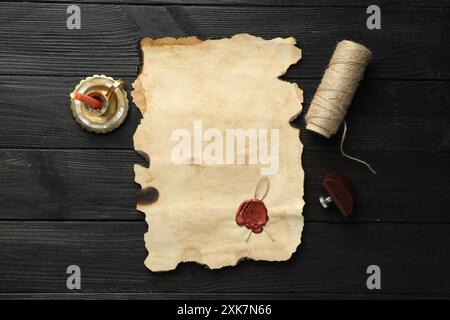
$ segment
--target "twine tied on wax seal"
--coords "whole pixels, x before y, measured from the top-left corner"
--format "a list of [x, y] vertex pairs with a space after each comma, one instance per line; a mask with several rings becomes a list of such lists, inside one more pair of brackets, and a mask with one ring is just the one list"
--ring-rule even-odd
[[344, 125], [340, 146], [341, 154], [345, 157], [357, 161], [366, 165], [372, 173], [376, 174], [375, 170], [366, 162], [357, 158], [350, 156], [344, 152], [343, 145], [347, 130], [347, 126], [344, 120], [346, 114], [360, 81], [362, 80], [365, 69], [371, 59], [371, 51], [362, 45], [348, 40], [343, 40], [338, 43], [333, 55], [310, 105], [308, 112], [305, 118], [306, 122], [306, 129], [325, 137], [329, 138], [336, 133], [342, 124]]

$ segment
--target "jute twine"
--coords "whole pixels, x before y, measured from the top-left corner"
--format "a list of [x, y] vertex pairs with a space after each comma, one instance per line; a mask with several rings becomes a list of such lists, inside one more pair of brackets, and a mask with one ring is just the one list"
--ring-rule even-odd
[[306, 129], [328, 138], [335, 134], [344, 122], [344, 128], [340, 148], [343, 156], [364, 164], [374, 173], [376, 173], [369, 164], [361, 160], [346, 154], [343, 149], [343, 144], [347, 128], [344, 119], [359, 83], [362, 79], [366, 67], [370, 61], [372, 52], [363, 45], [347, 40], [339, 42], [331, 59], [328, 67], [325, 72], [319, 87], [316, 92], [305, 119], [307, 124]]

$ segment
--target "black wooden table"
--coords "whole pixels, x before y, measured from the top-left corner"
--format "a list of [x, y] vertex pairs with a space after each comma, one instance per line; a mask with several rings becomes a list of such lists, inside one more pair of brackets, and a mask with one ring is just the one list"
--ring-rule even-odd
[[[80, 2], [81, 29], [68, 30], [66, 8], [75, 1], [47, 1], [43, 2], [1, 2], [0, 10], [0, 298], [240, 298], [399, 298], [450, 297], [450, 36], [450, 5], [448, 1], [426, 0], [380, 0], [376, 2], [381, 8], [381, 30], [369, 30], [366, 25], [368, 1], [307, 0], [303, 1], [211, 0], [170, 1], [102, 0]], [[298, 83], [305, 93], [306, 110], [337, 41], [348, 38], [363, 43], [373, 51], [373, 60], [357, 93], [347, 118], [350, 129], [347, 140], [347, 151], [371, 162], [380, 173], [375, 176], [362, 166], [341, 157], [338, 151], [339, 137], [327, 140], [302, 130], [301, 140], [304, 144], [303, 164], [305, 172], [305, 225], [302, 244], [290, 261], [278, 263], [244, 261], [236, 267], [212, 271], [193, 263], [182, 264], [173, 272], [152, 273], [142, 265], [146, 255], [143, 239], [147, 226], [141, 213], [135, 210], [135, 198], [138, 187], [134, 182], [133, 163], [145, 163], [133, 150], [132, 137], [141, 117], [134, 104], [124, 125], [109, 135], [93, 135], [80, 128], [71, 115], [68, 96], [80, 79], [93, 74], [103, 74], [127, 80], [127, 90], [137, 74], [140, 62], [138, 41], [141, 36], [157, 37], [195, 35], [201, 38], [220, 38], [243, 32], [266, 37], [295, 36], [304, 58], [283, 77]], [[321, 180], [328, 171], [345, 172], [355, 185], [357, 193], [356, 212], [345, 222], [335, 210], [323, 210], [317, 200], [321, 190]], [[68, 290], [66, 269], [70, 264], [81, 267], [81, 290]], [[377, 264], [381, 270], [381, 290], [368, 290], [366, 268]]]

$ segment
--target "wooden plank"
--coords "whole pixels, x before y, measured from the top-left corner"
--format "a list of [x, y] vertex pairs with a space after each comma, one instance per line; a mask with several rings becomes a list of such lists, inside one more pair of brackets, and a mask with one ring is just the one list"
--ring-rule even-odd
[[[304, 0], [300, 1], [296, 0], [97, 0], [93, 1], [85, 0], [77, 0], [70, 3], [109, 3], [145, 5], [203, 5], [226, 6], [271, 6], [294, 7], [323, 7], [337, 7], [341, 6], [352, 7], [366, 7], [374, 3], [372, 0], [361, 0], [357, 1], [351, 0]], [[418, 6], [435, 7], [448, 6], [448, 2], [444, 0], [378, 0], [377, 5], [382, 7], [393, 6]], [[45, 2], [54, 3], [66, 3], [68, 0], [45, 0]], [[27, 0], [27, 2], [44, 2], [41, 0]], [[10, 0], [13, 2], [22, 2], [25, 0]]]
[[98, 150], [89, 152], [80, 150], [74, 151], [51, 151], [1, 150], [0, 155], [0, 167], [1, 177], [0, 189], [2, 194], [0, 201], [2, 208], [0, 212], [1, 219], [41, 219], [46, 220], [75, 219], [143, 219], [143, 215], [135, 210], [138, 185], [134, 183], [134, 176], [133, 167], [134, 163], [144, 163], [143, 159], [133, 152], [127, 151], [106, 151]]
[[[145, 163], [134, 151], [102, 150], [0, 150], [0, 157], [0, 220], [101, 220], [106, 219], [143, 220], [143, 215], [135, 210], [137, 186], [134, 182], [133, 163]], [[334, 171], [346, 173], [353, 182], [357, 193], [356, 209], [348, 222], [371, 221], [450, 222], [448, 211], [450, 204], [450, 185], [448, 181], [450, 170], [448, 165], [449, 153], [436, 153], [431, 156], [427, 153], [413, 152], [406, 153], [373, 151], [358, 155], [371, 162], [380, 173], [374, 177], [366, 168], [357, 163], [342, 158], [337, 150], [329, 151], [305, 150], [303, 156], [303, 165], [305, 172], [305, 198], [306, 205], [303, 212], [307, 221], [343, 221], [336, 208], [325, 210], [319, 205], [318, 198], [323, 192], [321, 181], [326, 173]]]
[[[0, 62], [3, 66], [1, 74], [32, 75], [83, 76], [95, 73], [107, 73], [113, 76], [134, 77], [139, 63], [137, 43], [137, 38], [141, 35], [156, 37], [165, 36], [196, 35], [202, 38], [231, 36], [236, 33], [246, 32], [269, 38], [281, 36], [296, 36], [305, 56], [302, 63], [290, 70], [288, 77], [320, 78], [338, 40], [347, 38], [364, 43], [375, 52], [373, 62], [367, 73], [366, 78], [387, 79], [450, 79], [450, 63], [447, 57], [450, 40], [447, 34], [450, 24], [448, 8], [388, 7], [382, 10], [382, 29], [373, 31], [366, 29], [367, 14], [364, 8], [341, 7], [333, 8], [234, 7], [170, 6], [143, 6], [81, 5], [83, 21], [81, 30], [68, 30], [66, 26], [66, 5], [59, 4], [1, 3], [0, 8]], [[128, 13], [128, 20], [123, 12]]]
[[[100, 149], [109, 148], [132, 148], [132, 137], [141, 118], [139, 111], [131, 102], [131, 95], [128, 96], [130, 103], [129, 113], [124, 123], [119, 129], [105, 135], [95, 135], [84, 130], [75, 120], [72, 114], [69, 95], [82, 78], [44, 77], [18, 76], [20, 77], [2, 76], [0, 82], [0, 92], [2, 92], [2, 100], [0, 100], [0, 148], [96, 148]], [[132, 79], [126, 78], [126, 88], [130, 93]]]
[[16, 293], [70, 293], [66, 286], [66, 267], [73, 264], [80, 266], [82, 276], [80, 293], [108, 293], [115, 292], [128, 293], [233, 293], [242, 292], [262, 294], [266, 293], [319, 294], [372, 294], [366, 287], [366, 267], [375, 264], [381, 267], [381, 294], [437, 294], [448, 295], [450, 291], [450, 278], [448, 274], [448, 264], [450, 260], [450, 224], [346, 224], [312, 223], [306, 224], [301, 247], [289, 262], [280, 263], [242, 261], [237, 267], [211, 271], [194, 264], [184, 264], [175, 271], [166, 273], [152, 273], [144, 268], [143, 261], [147, 254], [143, 242], [143, 234], [146, 230], [145, 222], [111, 223], [91, 223], [5, 222], [0, 225], [0, 292], [5, 294]]
[[[360, 86], [347, 118], [349, 129], [346, 146], [349, 151], [358, 152], [365, 150], [384, 152], [416, 151], [421, 152], [448, 152], [450, 148], [450, 110], [447, 106], [450, 102], [450, 82], [442, 81], [375, 81], [365, 80]], [[14, 76], [0, 76], [0, 90], [2, 97], [0, 104], [0, 148], [65, 148], [132, 149], [132, 136], [140, 120], [140, 115], [136, 107], [131, 103], [129, 115], [122, 127], [115, 131], [106, 135], [94, 135], [82, 129], [74, 120], [70, 110], [69, 94], [81, 78]], [[302, 140], [306, 149], [334, 151], [338, 149], [339, 135], [330, 140], [320, 138], [306, 131], [302, 131]], [[320, 80], [297, 80], [292, 80], [298, 83], [305, 93], [304, 111], [306, 111]], [[127, 78], [127, 92], [131, 91], [132, 78]], [[301, 116], [296, 123], [304, 129], [304, 122]]]
[[66, 21], [69, 16], [66, 12], [68, 5], [17, 3], [2, 3], [0, 5], [0, 63], [2, 67], [1, 74], [23, 74], [60, 76], [66, 74], [81, 76], [105, 73], [112, 76], [127, 74], [135, 74], [139, 65], [138, 38], [138, 32], [135, 25], [128, 19], [123, 10], [120, 6], [102, 5], [83, 5], [81, 13], [81, 29], [68, 30]]
[[[171, 300], [217, 300], [232, 301], [265, 300], [435, 300], [450, 299], [450, 295], [446, 294], [409, 294], [405, 293], [397, 294], [386, 294], [373, 292], [356, 294], [346, 293], [329, 294], [325, 293], [266, 293], [262, 294], [250, 293], [162, 293], [80, 293], [76, 292], [56, 293], [0, 293], [0, 299], [5, 300], [71, 300], [75, 299], [98, 300], [158, 300], [162, 301]], [[162, 302], [170, 305], [171, 302]]]
[[[428, 152], [450, 152], [450, 110], [446, 107], [450, 98], [450, 82], [406, 81], [373, 81], [365, 80], [360, 84], [346, 118], [348, 129], [346, 141], [346, 149], [356, 153], [360, 150], [370, 150], [382, 152], [400, 152], [405, 151]], [[338, 148], [341, 136], [339, 131], [330, 141], [307, 131], [303, 130], [301, 138], [307, 149], [334, 150]], [[307, 81], [297, 80], [305, 95], [303, 116], [305, 115], [320, 81]], [[302, 130], [305, 124], [302, 116], [295, 122]]]

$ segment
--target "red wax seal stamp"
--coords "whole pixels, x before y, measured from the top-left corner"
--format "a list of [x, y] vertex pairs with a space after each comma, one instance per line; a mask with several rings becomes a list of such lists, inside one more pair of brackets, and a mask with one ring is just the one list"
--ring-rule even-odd
[[[255, 193], [253, 199], [243, 201], [240, 205], [236, 213], [235, 219], [236, 223], [240, 226], [244, 226], [251, 231], [248, 236], [246, 242], [252, 233], [258, 234], [266, 230], [263, 229], [269, 219], [267, 207], [265, 205], [263, 201], [269, 190], [270, 185], [267, 177], [262, 177], [258, 182], [256, 186]], [[272, 240], [274, 240], [268, 235]]]
[[245, 201], [241, 203], [236, 213], [236, 223], [241, 226], [243, 225], [254, 233], [260, 233], [264, 230], [263, 227], [267, 222], [269, 220], [268, 211], [263, 201], [256, 199], [251, 199]]

